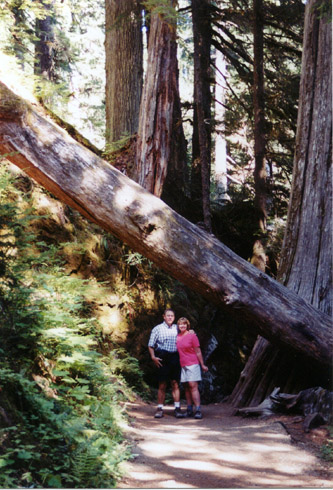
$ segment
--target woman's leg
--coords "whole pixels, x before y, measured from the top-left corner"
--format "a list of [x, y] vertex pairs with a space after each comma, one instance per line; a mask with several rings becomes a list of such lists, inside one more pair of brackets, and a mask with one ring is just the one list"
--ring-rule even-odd
[[185, 383], [184, 386], [186, 402], [187, 402], [187, 406], [191, 406], [192, 404], [192, 400], [191, 391], [188, 383]]
[[188, 383], [191, 395], [191, 397], [195, 406], [198, 407], [200, 406], [200, 395], [198, 387], [198, 382], [194, 381]]

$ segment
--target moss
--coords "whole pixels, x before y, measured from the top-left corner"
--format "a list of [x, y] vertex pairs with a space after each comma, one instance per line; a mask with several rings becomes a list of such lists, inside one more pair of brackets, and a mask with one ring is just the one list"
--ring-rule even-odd
[[0, 82], [0, 116], [2, 120], [14, 120], [24, 114], [28, 109], [28, 104], [19, 97], [9, 90], [4, 84]]

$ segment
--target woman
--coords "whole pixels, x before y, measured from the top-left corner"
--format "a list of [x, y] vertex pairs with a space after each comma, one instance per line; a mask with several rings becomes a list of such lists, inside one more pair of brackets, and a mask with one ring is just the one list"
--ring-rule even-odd
[[[202, 417], [200, 402], [200, 395], [198, 387], [198, 381], [201, 381], [201, 376], [200, 365], [204, 372], [208, 372], [208, 367], [204, 364], [199, 342], [199, 341], [195, 333], [189, 332], [190, 328], [190, 323], [188, 319], [183, 317], [178, 320], [177, 348], [179, 355], [181, 368], [181, 377], [180, 381], [185, 384], [185, 393], [187, 404], [187, 416], [190, 417], [194, 415], [194, 418], [201, 419]], [[193, 411], [193, 403], [195, 407], [195, 414]]]

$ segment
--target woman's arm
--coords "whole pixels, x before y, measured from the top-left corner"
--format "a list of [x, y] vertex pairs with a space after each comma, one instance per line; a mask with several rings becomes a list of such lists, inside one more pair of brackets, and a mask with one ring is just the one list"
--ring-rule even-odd
[[203, 371], [206, 372], [208, 371], [208, 368], [204, 363], [200, 347], [196, 347], [194, 348], [198, 359]]

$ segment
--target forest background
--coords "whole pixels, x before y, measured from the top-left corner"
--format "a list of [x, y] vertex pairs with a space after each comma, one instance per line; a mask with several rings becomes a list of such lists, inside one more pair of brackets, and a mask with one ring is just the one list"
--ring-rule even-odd
[[[180, 214], [220, 240], [242, 258], [294, 289], [286, 263], [291, 244], [280, 263], [290, 195], [295, 148], [304, 25], [304, 4], [300, 1], [210, 2], [132, 1], [50, 2], [2, 1], [1, 22], [1, 81], [19, 95], [43, 107], [45, 112], [79, 141], [167, 203]], [[111, 487], [120, 475], [120, 462], [131, 454], [120, 430], [125, 416], [124, 402], [138, 393], [154, 399], [156, 382], [146, 347], [151, 328], [160, 321], [165, 306], [175, 308], [177, 316], [187, 316], [199, 336], [210, 372], [201, 385], [204, 403], [229, 399], [237, 406], [257, 404], [277, 386], [290, 394], [315, 385], [329, 387], [327, 368], [285, 349], [281, 352], [258, 336], [249, 321], [213, 304], [160, 269], [149, 260], [53, 196], [8, 162], [10, 155], [1, 156], [1, 378], [0, 405], [1, 425], [0, 486], [5, 487]], [[325, 313], [330, 314], [329, 259], [321, 276], [319, 302], [303, 297]], [[320, 25], [329, 17], [328, 2], [313, 2], [307, 16]], [[329, 181], [324, 175], [322, 192], [329, 206]], [[297, 269], [296, 283], [309, 282], [304, 270]], [[322, 249], [329, 253], [330, 242], [321, 238]], [[327, 38], [318, 40], [318, 52], [327, 45]], [[327, 163], [331, 146], [321, 148]]]

